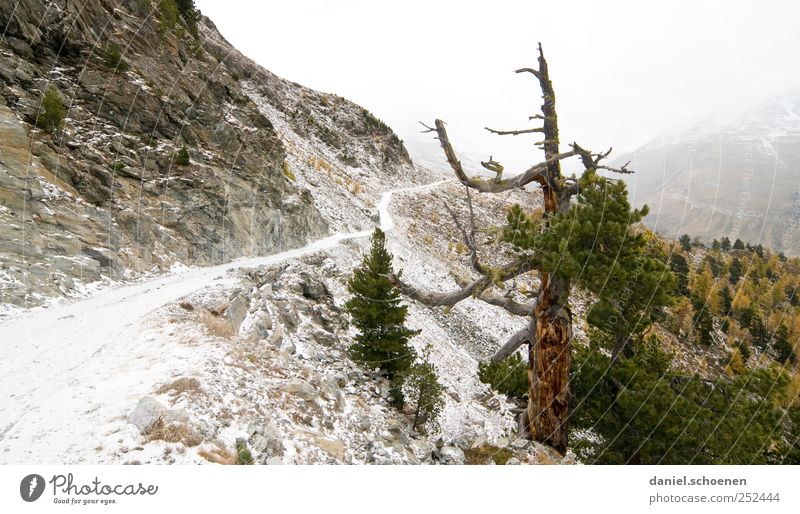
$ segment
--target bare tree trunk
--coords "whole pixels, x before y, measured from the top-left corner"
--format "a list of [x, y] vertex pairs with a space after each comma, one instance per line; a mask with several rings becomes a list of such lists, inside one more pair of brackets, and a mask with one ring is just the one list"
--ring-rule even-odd
[[[529, 435], [532, 439], [551, 446], [563, 453], [567, 447], [567, 426], [569, 411], [569, 374], [571, 359], [570, 341], [571, 337], [571, 317], [567, 307], [570, 288], [568, 280], [543, 272], [541, 276], [541, 290], [539, 299], [533, 313], [535, 320], [535, 336], [529, 346], [529, 397], [527, 411], [529, 423]], [[569, 207], [569, 197], [561, 198], [559, 192], [561, 177], [560, 160], [551, 158], [559, 154], [559, 137], [554, 92], [540, 44], [539, 69], [535, 74], [539, 80], [544, 100], [542, 105], [545, 161], [547, 165], [545, 180], [542, 186], [545, 220], [560, 211], [566, 211]]]
[[567, 423], [569, 412], [569, 373], [571, 361], [570, 341], [571, 337], [571, 321], [569, 313], [564, 304], [567, 300], [568, 284], [563, 280], [542, 274], [542, 293], [534, 311], [536, 326], [534, 342], [529, 345], [529, 365], [528, 372], [530, 385], [527, 415], [530, 425], [528, 429], [532, 439], [551, 446], [563, 454], [567, 449]]

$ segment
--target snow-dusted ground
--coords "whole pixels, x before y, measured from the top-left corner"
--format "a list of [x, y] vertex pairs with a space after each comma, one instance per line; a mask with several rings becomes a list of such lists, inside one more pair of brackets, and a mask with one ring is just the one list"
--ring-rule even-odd
[[[334, 247], [345, 240], [367, 236], [371, 230], [338, 233], [297, 249], [265, 257], [239, 259], [227, 264], [203, 268], [189, 268], [155, 279], [105, 291], [83, 300], [15, 314], [0, 325], [0, 387], [6, 397], [0, 406], [0, 463], [64, 463], [93, 462], [98, 448], [116, 439], [132, 406], [166, 377], [188, 375], [206, 364], [210, 356], [202, 345], [192, 346], [170, 344], [152, 324], [149, 315], [161, 307], [209, 285], [233, 285], [234, 279], [229, 270], [277, 264]], [[392, 192], [420, 190], [436, 186], [438, 183], [384, 193], [379, 204], [381, 226], [387, 231], [394, 226], [388, 210]]]

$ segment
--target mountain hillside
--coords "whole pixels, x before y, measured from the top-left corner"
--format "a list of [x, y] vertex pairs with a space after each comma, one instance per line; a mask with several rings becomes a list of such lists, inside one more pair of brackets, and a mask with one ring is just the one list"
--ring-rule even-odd
[[[403, 141], [386, 125], [358, 104], [277, 77], [237, 52], [189, 0], [23, 0], [0, 5], [0, 308], [0, 456], [0, 463], [330, 464], [703, 464], [798, 463], [800, 426], [800, 300], [800, 258], [786, 255], [795, 246], [795, 163], [800, 163], [800, 95], [780, 97], [719, 130], [706, 125], [652, 144], [631, 156], [636, 203], [647, 201], [653, 209], [649, 221], [663, 236], [642, 226], [623, 182], [602, 176], [604, 157], [574, 144], [572, 153], [559, 150], [553, 87], [541, 45], [536, 76], [540, 80], [545, 161], [518, 179], [466, 176], [458, 159], [474, 165], [476, 153], [456, 154], [439, 119], [435, 137], [409, 139], [425, 167], [412, 163]], [[565, 170], [584, 165], [579, 176], [566, 176], [555, 163], [563, 157]]]
[[[39, 305], [49, 297], [80, 292], [93, 283], [159, 273], [176, 264], [205, 265], [292, 248], [341, 228], [340, 211], [331, 208], [331, 196], [353, 206], [352, 222], [364, 228], [372, 223], [374, 204], [385, 184], [419, 182], [421, 178], [394, 132], [364, 109], [340, 97], [320, 93], [274, 76], [239, 53], [217, 31], [213, 23], [203, 16], [191, 27], [164, 10], [164, 2], [102, 0], [89, 2], [26, 0], [0, 5], [0, 22], [5, 34], [0, 40], [0, 287], [2, 302], [22, 306]], [[63, 106], [63, 122], [50, 127], [47, 98]]]
[[631, 161], [631, 168], [638, 172], [629, 181], [636, 205], [646, 203], [652, 208], [646, 222], [650, 227], [669, 237], [685, 233], [709, 241], [715, 237], [727, 236], [765, 245], [795, 255], [800, 254], [800, 233], [796, 230], [800, 217], [800, 187], [796, 179], [800, 164], [800, 90], [778, 96], [728, 123], [719, 124], [707, 122], [687, 131], [660, 137], [633, 153], [619, 157], [619, 162]]
[[[428, 351], [444, 393], [438, 428], [423, 431], [392, 404], [387, 377], [353, 362], [347, 353], [355, 334], [343, 309], [347, 283], [376, 223], [390, 233], [389, 248], [408, 278], [451, 288], [469, 268], [468, 258], [452, 245], [431, 244], [446, 224], [449, 239], [459, 239], [440, 213], [445, 200], [467, 215], [459, 186], [438, 183], [440, 177], [412, 164], [401, 140], [370, 112], [336, 95], [317, 92], [275, 76], [232, 49], [207, 18], [198, 19], [196, 36], [184, 21], [169, 22], [156, 1], [26, 2], [0, 6], [6, 37], [0, 40], [0, 131], [0, 292], [1, 388], [14, 399], [0, 405], [0, 462], [125, 463], [232, 463], [243, 440], [257, 463], [525, 463], [574, 462], [574, 458], [516, 436], [518, 405], [479, 380], [477, 368], [516, 328], [518, 321], [500, 308], [488, 313], [472, 298], [447, 312], [410, 304], [409, 326], [423, 331], [412, 341], [418, 352]], [[475, 203], [494, 223], [502, 222], [506, 199]], [[64, 124], [48, 125], [47, 97], [63, 102]], [[422, 184], [442, 190], [437, 195], [405, 189]], [[492, 319], [478, 328], [474, 319]]]

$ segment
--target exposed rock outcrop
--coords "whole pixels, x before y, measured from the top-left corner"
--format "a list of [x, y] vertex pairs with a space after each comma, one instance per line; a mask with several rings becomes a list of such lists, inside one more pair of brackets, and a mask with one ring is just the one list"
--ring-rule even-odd
[[[336, 96], [330, 97], [276, 77], [240, 54], [221, 36], [208, 18], [200, 19], [197, 38], [180, 21], [170, 28], [160, 15], [156, 2], [136, 0], [24, 0], [0, 6], [0, 109], [0, 302], [26, 306], [40, 304], [49, 296], [70, 293], [104, 277], [119, 280], [145, 272], [160, 272], [177, 262], [200, 265], [225, 262], [243, 255], [262, 255], [299, 246], [328, 232], [329, 220], [319, 211], [320, 196], [291, 169], [300, 161], [297, 138], [340, 158], [336, 163], [314, 165], [352, 169], [363, 174], [398, 177], [410, 174], [411, 164], [402, 142], [385, 126], [364, 109]], [[48, 89], [58, 92], [67, 111], [63, 126], [50, 134], [36, 127], [43, 96]], [[277, 132], [267, 114], [277, 118], [296, 138], [289, 141]], [[120, 50], [120, 64], [108, 56], [113, 46]], [[188, 165], [175, 157], [184, 147], [188, 152]]]

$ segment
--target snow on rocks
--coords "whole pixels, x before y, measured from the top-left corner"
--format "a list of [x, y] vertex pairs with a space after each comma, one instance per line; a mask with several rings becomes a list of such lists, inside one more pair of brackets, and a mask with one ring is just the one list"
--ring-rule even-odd
[[[346, 350], [352, 340], [352, 330], [341, 306], [346, 280], [366, 241], [341, 246], [285, 264], [237, 270], [225, 284], [208, 287], [154, 313], [154, 322], [162, 327], [165, 343], [201, 347], [206, 360], [201, 370], [192, 373], [198, 387], [179, 396], [157, 396], [167, 410], [179, 408], [188, 415], [184, 425], [202, 441], [162, 440], [151, 432], [141, 435], [141, 427], [124, 431], [128, 437], [109, 457], [113, 462], [229, 462], [237, 439], [245, 439], [259, 464], [328, 463], [416, 464], [423, 463], [456, 464], [465, 462], [464, 451], [479, 437], [492, 441], [509, 433], [514, 426], [509, 404], [476, 379], [477, 361], [433, 320], [425, 323], [427, 338], [418, 344], [436, 343], [431, 355], [446, 389], [446, 407], [439, 427], [426, 432], [410, 429], [411, 414], [397, 411], [391, 404], [389, 382], [378, 373], [360, 368], [348, 358]], [[164, 384], [140, 401], [144, 415], [154, 404], [151, 397], [166, 388]], [[446, 452], [436, 448], [436, 440], [446, 441]], [[274, 333], [282, 333], [282, 344], [273, 344]], [[244, 313], [237, 331], [232, 325]], [[144, 419], [151, 422], [156, 413]]]
[[128, 421], [137, 427], [142, 433], [146, 433], [161, 417], [167, 409], [164, 405], [154, 398], [150, 396], [146, 396], [139, 400], [138, 404], [128, 417]]
[[[306, 248], [264, 258], [245, 259], [213, 268], [189, 268], [176, 275], [106, 292], [80, 304], [38, 314], [36, 318], [78, 334], [92, 327], [99, 336], [107, 332], [125, 344], [80, 344], [72, 348], [75, 357], [85, 360], [88, 376], [104, 377], [109, 387], [97, 392], [69, 386], [81, 377], [56, 365], [52, 382], [74, 398], [60, 403], [44, 402], [35, 388], [21, 387], [23, 377], [38, 379], [38, 368], [9, 368], [1, 380], [4, 387], [15, 387], [22, 401], [0, 408], [0, 420], [13, 422], [0, 446], [0, 457], [5, 462], [28, 462], [32, 457], [44, 461], [78, 463], [230, 463], [235, 461], [235, 441], [245, 439], [259, 464], [340, 463], [408, 464], [456, 463], [461, 455], [444, 447], [459, 448], [468, 463], [477, 461], [473, 453], [499, 443], [515, 432], [514, 405], [477, 380], [477, 365], [502, 335], [513, 330], [517, 321], [501, 312], [486, 313], [484, 305], [458, 306], [448, 314], [411, 303], [409, 324], [424, 331], [412, 343], [420, 350], [431, 347], [430, 357], [445, 389], [445, 405], [438, 427], [413, 431], [409, 412], [398, 412], [392, 405], [387, 380], [378, 373], [358, 367], [346, 355], [354, 333], [342, 308], [348, 296], [345, 282], [368, 246], [366, 237], [348, 240], [338, 237]], [[450, 284], [446, 255], [421, 255], [414, 238], [404, 236], [407, 220], [401, 219], [388, 239], [397, 263], [415, 280], [427, 280], [431, 287]], [[22, 340], [8, 348], [12, 354], [41, 351]], [[0, 329], [18, 334], [29, 318], [18, 318]], [[68, 419], [69, 433], [53, 430], [47, 420]], [[87, 413], [70, 419], [56, 411], [60, 405]], [[42, 404], [41, 412], [15, 412], [16, 405]], [[110, 324], [97, 325], [85, 317], [88, 308]], [[524, 454], [533, 450], [514, 448], [516, 457], [525, 463]], [[32, 332], [38, 344], [59, 345]], [[115, 330], [110, 320], [127, 324]]]

